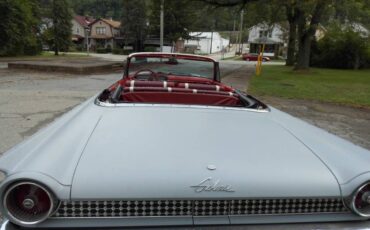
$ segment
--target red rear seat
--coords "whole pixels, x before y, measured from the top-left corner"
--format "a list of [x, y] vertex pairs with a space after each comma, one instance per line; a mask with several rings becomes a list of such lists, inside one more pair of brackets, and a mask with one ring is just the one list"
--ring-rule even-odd
[[165, 88], [161, 87], [124, 87], [123, 90], [124, 93], [129, 92], [169, 92], [167, 93], [176, 92], [194, 94], [209, 94], [218, 95], [229, 96], [233, 96], [238, 98], [238, 95], [230, 92], [223, 92], [211, 90], [204, 90], [190, 89], [173, 87], [169, 87]]
[[170, 93], [166, 92], [129, 92], [123, 94], [121, 99], [126, 102], [139, 103], [157, 103], [178, 104], [201, 105], [224, 106], [240, 106], [241, 104], [238, 98], [234, 97], [235, 96], [212, 94], [204, 94], [200, 95], [195, 93], [188, 93], [174, 92]]

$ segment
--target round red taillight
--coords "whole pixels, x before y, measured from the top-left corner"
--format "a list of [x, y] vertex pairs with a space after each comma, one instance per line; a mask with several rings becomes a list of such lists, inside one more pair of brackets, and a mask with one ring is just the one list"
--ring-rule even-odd
[[359, 188], [358, 188], [353, 197], [352, 200], [351, 206], [353, 211], [357, 214], [364, 217], [370, 217], [370, 184], [368, 183], [369, 184], [365, 184]]
[[51, 193], [47, 189], [40, 185], [32, 182], [21, 182], [13, 185], [6, 191], [4, 198], [4, 207], [7, 212], [8, 216], [10, 220], [17, 224], [24, 225], [30, 225], [39, 223], [43, 221], [50, 216], [55, 207], [53, 199]]

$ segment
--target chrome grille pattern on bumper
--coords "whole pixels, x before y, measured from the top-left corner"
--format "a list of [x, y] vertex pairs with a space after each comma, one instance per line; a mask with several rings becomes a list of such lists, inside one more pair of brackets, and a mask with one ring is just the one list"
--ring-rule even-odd
[[343, 205], [341, 198], [310, 198], [308, 199], [260, 199], [238, 200], [164, 200], [146, 201], [142, 200], [132, 201], [62, 201], [56, 213], [52, 216], [57, 218], [64, 217], [70, 218], [81, 217], [91, 218], [96, 217], [128, 217], [151, 216], [216, 216], [239, 215], [267, 215], [290, 214], [334, 213], [344, 213], [350, 211]]
[[230, 211], [231, 215], [247, 215], [270, 214], [294, 214], [317, 213], [331, 213], [344, 212], [349, 211], [343, 204], [342, 199], [270, 199], [266, 200], [231, 200], [231, 206]]

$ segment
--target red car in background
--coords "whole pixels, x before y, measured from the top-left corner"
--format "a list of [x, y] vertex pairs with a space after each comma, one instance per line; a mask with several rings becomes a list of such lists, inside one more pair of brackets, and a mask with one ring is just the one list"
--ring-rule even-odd
[[[256, 53], [245, 53], [242, 55], [242, 59], [248, 61], [257, 61], [258, 59], [258, 54]], [[270, 61], [270, 58], [268, 57], [262, 57], [262, 61], [264, 62], [266, 61]]]

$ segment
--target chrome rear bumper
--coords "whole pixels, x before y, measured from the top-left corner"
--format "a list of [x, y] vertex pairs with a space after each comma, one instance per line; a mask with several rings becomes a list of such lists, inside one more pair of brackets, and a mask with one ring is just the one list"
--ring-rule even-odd
[[[223, 229], [232, 230], [241, 230], [245, 229], [252, 230], [265, 230], [269, 229], [282, 230], [292, 230], [299, 229], [303, 230], [320, 229], [325, 229], [348, 230], [370, 230], [370, 221], [353, 221], [351, 222], [341, 222], [319, 223], [307, 223], [301, 224], [303, 223], [291, 224], [277, 224], [247, 225], [230, 225], [212, 226], [208, 226], [192, 227], [191, 229], [219, 230]], [[11, 223], [7, 220], [3, 220], [0, 226], [0, 230], [17, 230], [24, 229], [26, 228], [21, 228]], [[160, 229], [174, 230], [189, 229], [189, 227], [166, 227]], [[145, 228], [140, 228], [135, 227], [135, 229], [144, 229]], [[108, 230], [112, 228], [103, 228]], [[146, 230], [150, 227], [145, 227]], [[57, 229], [62, 230], [61, 227]]]

